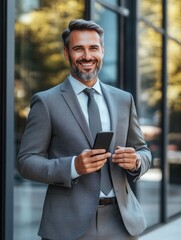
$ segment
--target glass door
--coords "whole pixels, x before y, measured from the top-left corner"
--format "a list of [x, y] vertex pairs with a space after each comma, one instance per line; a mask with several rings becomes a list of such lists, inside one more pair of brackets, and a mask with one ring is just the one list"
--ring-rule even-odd
[[[54, 1], [44, 0], [16, 0], [15, 37], [15, 87], [14, 91], [15, 97], [15, 144], [16, 154], [17, 156], [22, 135], [29, 110], [30, 98], [34, 93], [51, 87], [63, 81], [68, 72], [68, 67], [63, 55], [63, 46], [60, 38], [62, 31], [66, 28], [69, 21], [74, 18], [84, 18], [85, 6], [83, 0], [63, 1], [58, 0]], [[41, 184], [23, 179], [18, 173], [15, 161], [14, 188], [14, 240], [34, 240], [39, 239], [37, 233], [41, 215], [44, 197], [46, 189], [46, 185]]]

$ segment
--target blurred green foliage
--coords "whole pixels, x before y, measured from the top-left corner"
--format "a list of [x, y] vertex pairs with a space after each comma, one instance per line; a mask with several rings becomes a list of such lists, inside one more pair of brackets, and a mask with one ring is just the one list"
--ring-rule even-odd
[[[164, 31], [162, 28], [162, 1], [155, 0], [151, 1], [149, 0], [141, 1], [140, 8], [141, 19], [139, 31], [139, 58], [141, 78], [141, 88], [144, 93], [144, 97], [146, 97], [148, 103], [148, 107], [155, 109], [160, 109], [162, 99], [163, 95], [162, 90], [162, 85], [163, 81], [162, 76], [162, 35], [157, 29], [163, 30], [164, 35]], [[181, 4], [180, 0], [175, 0], [171, 1], [168, 1], [168, 31], [167, 58], [168, 93], [167, 97], [168, 101], [168, 106], [172, 111], [181, 112]], [[152, 27], [153, 25], [155, 29]]]
[[70, 20], [77, 18], [84, 18], [85, 7], [84, 4], [84, 0], [50, 0], [41, 0], [33, 1], [37, 4], [31, 6], [30, 2], [28, 2], [29, 8], [25, 5], [26, 1], [18, 0], [16, 8], [15, 35], [15, 113], [21, 118], [25, 118], [29, 110], [30, 97], [36, 92], [44, 90], [62, 82], [69, 73], [69, 64], [65, 59], [63, 53], [63, 43], [61, 37], [62, 32], [67, 26]]
[[16, 62], [15, 60], [16, 79], [28, 86], [28, 90], [31, 94], [35, 91], [46, 89], [63, 81], [68, 73], [68, 64], [65, 60], [63, 54], [63, 46], [61, 36], [62, 31], [67, 27], [69, 21], [76, 18], [84, 18], [84, 0], [71, 0], [51, 1], [45, 0], [40, 2], [40, 7], [33, 9], [29, 12], [20, 14], [16, 19], [15, 27], [16, 39]]

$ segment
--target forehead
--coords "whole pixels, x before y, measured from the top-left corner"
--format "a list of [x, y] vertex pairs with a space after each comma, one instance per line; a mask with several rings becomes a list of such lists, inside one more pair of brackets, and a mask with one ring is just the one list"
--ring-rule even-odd
[[72, 46], [77, 45], [100, 45], [100, 37], [98, 33], [96, 31], [92, 30], [75, 30], [71, 32], [70, 37], [70, 43], [68, 43]]

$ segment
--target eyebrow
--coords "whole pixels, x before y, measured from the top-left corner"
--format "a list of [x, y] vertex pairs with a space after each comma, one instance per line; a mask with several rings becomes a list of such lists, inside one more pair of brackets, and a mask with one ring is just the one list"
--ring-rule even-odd
[[[82, 45], [76, 45], [72, 47], [72, 49], [79, 48], [84, 48], [84, 46]], [[99, 48], [100, 46], [96, 44], [92, 44], [94, 45], [90, 45], [89, 47], [95, 47]]]
[[71, 48], [73, 49], [78, 48], [82, 48], [84, 46], [80, 45], [76, 45]]

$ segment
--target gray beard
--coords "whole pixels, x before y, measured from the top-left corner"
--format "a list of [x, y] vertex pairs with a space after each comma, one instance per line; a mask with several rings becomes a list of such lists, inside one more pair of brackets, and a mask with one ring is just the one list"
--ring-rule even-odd
[[82, 80], [88, 82], [86, 81], [90, 81], [92, 80], [96, 77], [97, 77], [101, 69], [101, 68], [96, 67], [94, 71], [91, 73], [85, 73], [81, 72], [77, 67], [75, 68], [71, 68], [71, 71], [74, 76]]

